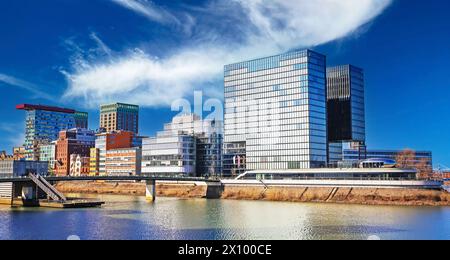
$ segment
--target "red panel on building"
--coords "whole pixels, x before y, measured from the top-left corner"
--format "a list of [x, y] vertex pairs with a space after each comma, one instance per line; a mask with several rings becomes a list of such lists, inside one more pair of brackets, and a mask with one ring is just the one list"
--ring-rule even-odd
[[74, 114], [76, 111], [72, 109], [62, 108], [49, 106], [37, 105], [25, 104], [21, 104], [16, 106], [16, 109], [21, 110], [40, 110], [53, 112], [57, 112], [70, 114]]
[[133, 144], [132, 145], [134, 133], [133, 132], [125, 131], [120, 131], [118, 132], [113, 133], [109, 133], [105, 136], [107, 136], [106, 146], [106, 150], [117, 149], [128, 148], [132, 148]]

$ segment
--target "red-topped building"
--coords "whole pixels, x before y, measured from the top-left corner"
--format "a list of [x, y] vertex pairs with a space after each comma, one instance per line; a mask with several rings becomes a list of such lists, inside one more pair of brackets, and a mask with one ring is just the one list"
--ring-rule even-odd
[[62, 108], [53, 106], [25, 104], [16, 105], [16, 109], [26, 111], [25, 134], [24, 146], [25, 150], [25, 159], [28, 160], [39, 161], [39, 147], [43, 145], [48, 145], [52, 142], [57, 140], [60, 131], [62, 131], [74, 128], [87, 128], [88, 124], [87, 123], [88, 118], [87, 113], [78, 112], [74, 109]]

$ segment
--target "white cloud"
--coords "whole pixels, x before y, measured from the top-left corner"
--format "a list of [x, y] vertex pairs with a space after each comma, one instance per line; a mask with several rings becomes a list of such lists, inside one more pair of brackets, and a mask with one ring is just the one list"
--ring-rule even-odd
[[34, 84], [18, 78], [4, 74], [0, 74], [0, 83], [2, 82], [10, 86], [18, 87], [22, 89], [26, 90], [34, 94], [34, 98], [39, 98], [43, 99], [52, 100], [53, 98], [52, 96], [40, 90], [38, 86]]
[[113, 2], [121, 6], [137, 13], [143, 16], [152, 21], [167, 25], [173, 25], [179, 27], [183, 29], [185, 33], [190, 33], [191, 27], [194, 25], [195, 21], [192, 16], [185, 14], [174, 13], [167, 10], [166, 9], [156, 5], [150, 1], [146, 0], [110, 0]]
[[[65, 97], [81, 97], [94, 107], [100, 103], [114, 100], [135, 103], [145, 106], [158, 106], [167, 105], [177, 98], [192, 95], [194, 89], [204, 88], [215, 82], [219, 82], [223, 76], [223, 65], [252, 58], [276, 54], [295, 48], [311, 47], [338, 39], [349, 35], [379, 15], [392, 1], [390, 0], [233, 0], [210, 0], [208, 5], [202, 8], [201, 16], [197, 25], [197, 32], [198, 39], [195, 46], [185, 46], [175, 50], [169, 55], [160, 59], [139, 51], [133, 51], [102, 61], [89, 62], [85, 60], [75, 63], [73, 72], [67, 74], [69, 85]], [[226, 28], [234, 30], [238, 37], [223, 36], [224, 25], [205, 22], [217, 20], [227, 21]], [[221, 93], [223, 87], [220, 83], [213, 88], [206, 87], [209, 92]], [[112, 0], [118, 2], [136, 3], [138, 1], [124, 0]], [[140, 8], [126, 7], [141, 13]]]
[[176, 21], [178, 20], [168, 12], [163, 9], [159, 8], [150, 2], [146, 0], [110, 0], [117, 4], [136, 12], [140, 14], [153, 21], [164, 23]]
[[111, 57], [113, 55], [113, 51], [101, 40], [95, 32], [92, 32], [90, 36], [91, 39], [96, 42], [97, 45], [100, 50], [101, 51], [105, 54]]

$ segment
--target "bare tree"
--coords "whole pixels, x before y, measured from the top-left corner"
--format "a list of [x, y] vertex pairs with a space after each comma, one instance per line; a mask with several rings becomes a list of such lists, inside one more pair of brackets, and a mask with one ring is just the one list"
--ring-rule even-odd
[[429, 165], [429, 163], [427, 159], [423, 158], [416, 163], [415, 169], [416, 168], [418, 172], [418, 177], [421, 179], [429, 179], [433, 177], [433, 170], [431, 165]]
[[416, 169], [418, 173], [418, 178], [421, 179], [429, 179], [433, 177], [433, 171], [432, 167], [429, 163], [429, 161], [425, 158], [423, 158], [418, 161], [417, 162], [415, 150], [407, 149], [398, 154], [396, 158], [397, 166], [398, 168], [409, 169]]
[[414, 162], [415, 160], [416, 155], [415, 151], [414, 151], [410, 149], [406, 149], [398, 154], [396, 157], [396, 161], [397, 165], [398, 168], [409, 169], [415, 168]]

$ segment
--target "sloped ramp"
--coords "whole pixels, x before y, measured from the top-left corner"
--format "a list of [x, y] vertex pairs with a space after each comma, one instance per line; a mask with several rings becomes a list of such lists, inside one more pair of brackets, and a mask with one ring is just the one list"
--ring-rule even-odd
[[64, 202], [67, 201], [67, 198], [41, 176], [39, 175], [29, 174], [30, 179], [43, 191], [53, 200], [56, 201], [60, 201]]

